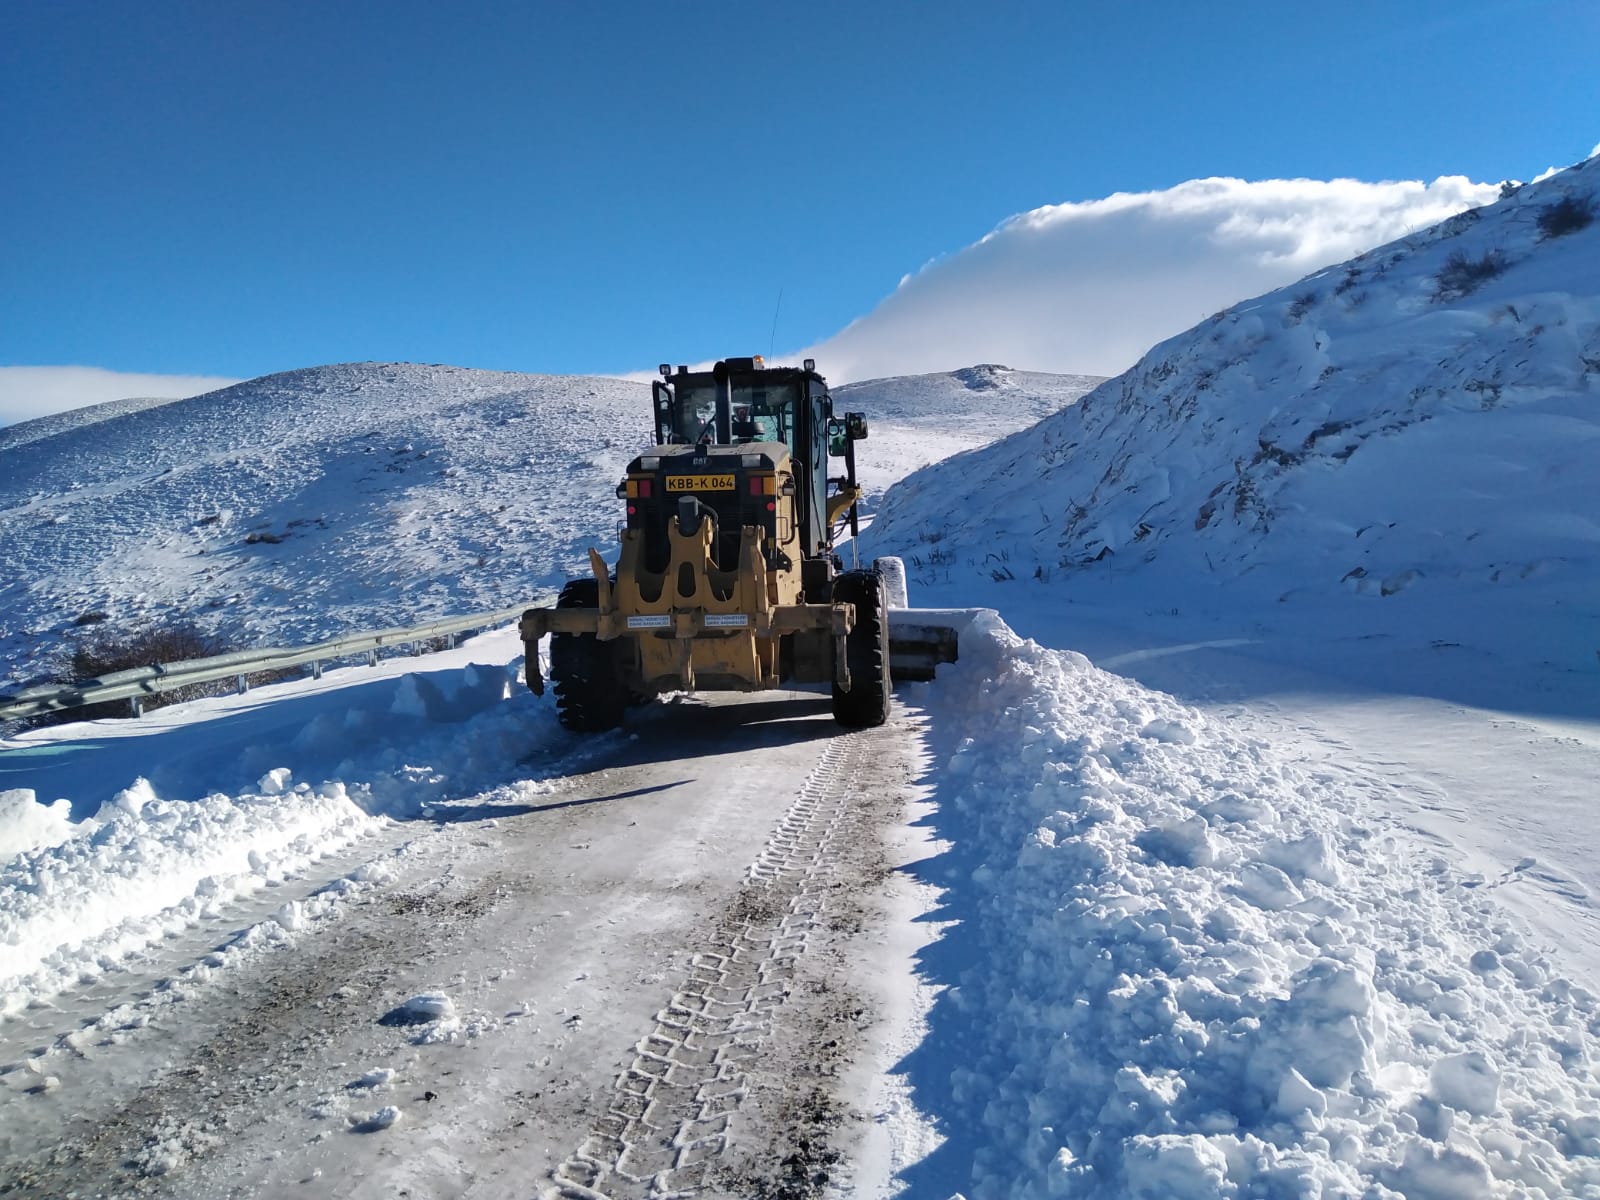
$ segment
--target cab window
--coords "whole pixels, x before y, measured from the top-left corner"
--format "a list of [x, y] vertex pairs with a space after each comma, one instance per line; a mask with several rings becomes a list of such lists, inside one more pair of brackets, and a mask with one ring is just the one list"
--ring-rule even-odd
[[773, 387], [762, 384], [736, 385], [731, 390], [731, 431], [734, 442], [777, 441], [793, 446], [795, 419], [795, 398], [793, 387]]
[[685, 444], [691, 444], [705, 440], [715, 440], [715, 398], [716, 392], [713, 384], [699, 387], [680, 386], [676, 396], [673, 433], [675, 441]]

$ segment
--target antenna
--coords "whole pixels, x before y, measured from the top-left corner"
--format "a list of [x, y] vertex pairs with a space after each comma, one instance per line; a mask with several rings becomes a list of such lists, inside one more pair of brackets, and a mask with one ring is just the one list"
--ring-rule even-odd
[[772, 359], [775, 342], [775, 333], [781, 308], [781, 304], [783, 292], [783, 288], [781, 284], [775, 308], [771, 334], [769, 337], [769, 349], [767, 357], [768, 361]]

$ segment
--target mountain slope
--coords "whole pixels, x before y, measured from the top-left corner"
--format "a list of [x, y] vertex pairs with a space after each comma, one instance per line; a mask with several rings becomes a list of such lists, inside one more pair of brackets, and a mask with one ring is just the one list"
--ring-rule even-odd
[[1102, 382], [1104, 377], [1023, 371], [997, 364], [980, 364], [954, 371], [860, 381], [833, 389], [836, 411], [865, 411], [869, 420], [870, 438], [856, 449], [860, 478], [870, 503], [906, 474], [958, 453], [984, 446], [1004, 435], [1029, 426], [1069, 406]]
[[[875, 549], [901, 552], [937, 571], [1054, 579], [1070, 587], [1089, 574], [1141, 575], [1177, 597], [1208, 581], [1288, 600], [1336, 598], [1341, 588], [1382, 600], [1417, 588], [1439, 606], [1446, 595], [1483, 594], [1532, 581], [1592, 610], [1600, 594], [1600, 491], [1593, 486], [1600, 427], [1600, 221], [1600, 160], [1591, 160], [1513, 194], [1232, 309], [1154, 348], [1131, 370], [1058, 415], [979, 453], [916, 475], [889, 494], [872, 535]], [[1557, 656], [1592, 667], [1593, 642], [1574, 613]]]
[[584, 533], [565, 527], [575, 490], [593, 504], [625, 464], [630, 448], [614, 432], [634, 402], [638, 386], [602, 380], [552, 380], [439, 367], [364, 364], [292, 372], [72, 429], [0, 454], [6, 482], [0, 494], [0, 523], [14, 568], [0, 588], [0, 633], [11, 656], [86, 612], [106, 612], [117, 622], [190, 615], [242, 641], [326, 636], [343, 627], [495, 605], [578, 558]]

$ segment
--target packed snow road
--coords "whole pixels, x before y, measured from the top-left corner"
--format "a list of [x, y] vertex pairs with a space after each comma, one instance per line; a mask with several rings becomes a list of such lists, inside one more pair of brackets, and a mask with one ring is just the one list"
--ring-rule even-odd
[[849, 1135], [852, 1072], [881, 1006], [854, 984], [852, 962], [881, 952], [881, 909], [891, 892], [885, 835], [902, 824], [919, 766], [916, 722], [902, 713], [882, 729], [840, 735], [825, 695], [794, 692], [756, 699], [725, 695], [667, 705], [583, 749], [571, 774], [430, 803], [426, 819], [390, 822], [262, 894], [249, 895], [65, 1001], [41, 1002], [0, 1027], [0, 1193], [9, 1195], [348, 1196], [652, 1195], [672, 1191], [767, 1195], [827, 1175]]

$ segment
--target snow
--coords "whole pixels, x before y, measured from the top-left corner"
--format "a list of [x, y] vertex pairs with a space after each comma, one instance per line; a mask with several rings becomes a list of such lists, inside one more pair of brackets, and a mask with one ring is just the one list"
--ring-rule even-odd
[[[962, 635], [962, 663], [916, 697], [934, 713], [936, 835], [951, 847], [924, 867], [950, 927], [921, 963], [924, 979], [946, 987], [902, 1070], [922, 1111], [936, 1114], [947, 1141], [901, 1177], [927, 1196], [1599, 1195], [1600, 1104], [1593, 1067], [1600, 954], [1592, 799], [1600, 762], [1593, 631], [1600, 606], [1600, 496], [1591, 485], [1600, 353], [1600, 225], [1546, 238], [1538, 221], [1563, 196], [1596, 197], [1595, 161], [1233, 310], [1155, 348], [1132, 370], [1030, 430], [912, 476], [885, 497], [862, 549], [904, 557], [917, 604], [994, 605], [1035, 643], [990, 620]], [[1439, 279], [1457, 251], [1471, 262], [1497, 252], [1509, 266], [1475, 292], [1441, 297]]]
[[[849, 554], [901, 556], [912, 602], [963, 622], [959, 662], [899, 692], [928, 759], [916, 821], [928, 848], [902, 868], [895, 930], [865, 970], [890, 1020], [874, 1060], [876, 1133], [853, 1177], [857, 1194], [926, 1197], [1600, 1197], [1600, 854], [1591, 813], [1600, 765], [1594, 629], [1600, 612], [1600, 494], [1592, 485], [1600, 353], [1600, 224], [1550, 237], [1540, 220], [1561, 198], [1597, 195], [1594, 161], [1203, 322], [1105, 384], [993, 366], [838, 389], [872, 424], [860, 465], [877, 513]], [[103, 414], [0, 443], [0, 530], [16, 572], [0, 583], [0, 656], [13, 679], [35, 672], [90, 609], [125, 623], [191, 609], [246, 641], [282, 642], [539, 598], [610, 534], [615, 478], [638, 445], [639, 384], [362, 363], [273, 376], [192, 400]], [[14, 733], [0, 749], [0, 1027], [141, 966], [160, 946], [221, 922], [230, 930], [159, 986], [91, 1015], [62, 1045], [139, 1053], [137, 1032], [260, 956], [304, 954], [389, 884], [428, 820], [535, 798], [594, 754], [517, 682], [521, 643], [504, 628], [449, 652], [344, 669], [149, 714]], [[305, 1112], [368, 1145], [422, 1130], [405, 1056], [455, 1053], [532, 1015], [531, 1004], [488, 1006], [448, 971], [369, 1001], [387, 1053], [334, 1063]], [[197, 1111], [156, 1121], [136, 1167], [151, 1178], [182, 1174], [217, 1138]], [[54, 1047], [5, 1065], [0, 1106], [46, 1105], [71, 1090]], [[563, 1036], [606, 1026], [602, 1001], [543, 1006]], [[1454, 256], [1506, 266], [1473, 290], [1449, 286]], [[576, 954], [538, 968], [580, 983], [594, 961]]]
[[[33, 999], [83, 979], [101, 961], [116, 961], [133, 949], [221, 909], [244, 892], [270, 884], [371, 831], [373, 823], [338, 782], [305, 791], [292, 806], [258, 794], [214, 795], [187, 802], [162, 801], [141, 778], [88, 821], [79, 835], [42, 851], [21, 854], [0, 869], [0, 979], [6, 982], [4, 1012], [18, 1011]], [[277, 921], [291, 932], [304, 916], [292, 908]]]
[[60, 798], [47, 804], [39, 802], [31, 789], [19, 788], [0, 791], [0, 860], [8, 859], [35, 847], [58, 845], [73, 836], [75, 831], [71, 822], [71, 803]]
[[[1499, 623], [1535, 604], [1543, 617], [1518, 643], [1562, 672], [1593, 670], [1596, 650], [1588, 619], [1600, 597], [1600, 515], [1591, 476], [1600, 430], [1593, 413], [1600, 375], [1600, 222], [1556, 238], [1543, 235], [1540, 217], [1567, 196], [1593, 197], [1600, 166], [1593, 161], [1230, 310], [1152, 349], [1132, 370], [1040, 424], [979, 453], [972, 464], [950, 464], [912, 476], [881, 506], [871, 543], [907, 559], [915, 581], [974, 564], [983, 574], [1022, 579], [1112, 574], [1179, 597], [1216, 583], [1253, 608], [1331, 600], [1343, 591], [1425, 608], [1442, 641], [1466, 641], [1466, 622]], [[1504, 270], [1465, 295], [1443, 290], [1456, 260], [1504, 263]]]
[[1022, 640], [991, 614], [963, 630], [961, 663], [925, 693], [938, 741], [953, 748], [938, 766], [936, 834], [952, 848], [925, 869], [947, 885], [944, 916], [960, 922], [945, 935], [940, 957], [961, 962], [928, 1018], [933, 1055], [949, 1073], [910, 1071], [922, 1100], [973, 1141], [967, 1195], [1362, 1195], [1384, 1186], [1405, 1196], [1487, 1194], [1510, 1184], [1554, 1196], [1600, 1187], [1600, 1165], [1571, 1137], [1575, 1115], [1600, 1112], [1600, 1086], [1592, 1067], [1600, 1035], [1600, 999], [1559, 970], [1498, 906], [1440, 857], [1416, 855], [1391, 812], [1202, 712], [1092, 666], [1083, 656]]
[[[32, 787], [4, 792], [16, 822], [6, 830], [17, 849], [0, 866], [0, 1020], [112, 968], [152, 945], [353, 847], [370, 844], [375, 855], [401, 819], [425, 814], [442, 801], [508, 786], [533, 795], [543, 786], [514, 764], [552, 734], [555, 720], [510, 680], [520, 643], [512, 630], [469, 641], [425, 672], [406, 671], [404, 660], [325, 673], [322, 680], [284, 684], [162, 711], [144, 722], [95, 721], [101, 744], [87, 746], [74, 738], [81, 725], [39, 729], [5, 744], [23, 752], [73, 751], [24, 760], [16, 774], [33, 774], [76, 795], [36, 804]], [[280, 905], [233, 950], [216, 952], [212, 967], [225, 966], [256, 942], [302, 932], [337, 909], [347, 895], [383, 881], [387, 867], [378, 859], [359, 866], [324, 893]], [[160, 765], [161, 787], [139, 776], [112, 792], [113, 779], [142, 760]], [[298, 779], [292, 768], [256, 765], [288, 753], [313, 780]], [[474, 663], [486, 648], [506, 663]], [[296, 703], [273, 705], [272, 698], [292, 696]]]
[[402, 1118], [401, 1110], [394, 1106], [386, 1106], [368, 1115], [360, 1116], [352, 1114], [347, 1119], [352, 1129], [360, 1133], [370, 1133], [389, 1129]]

